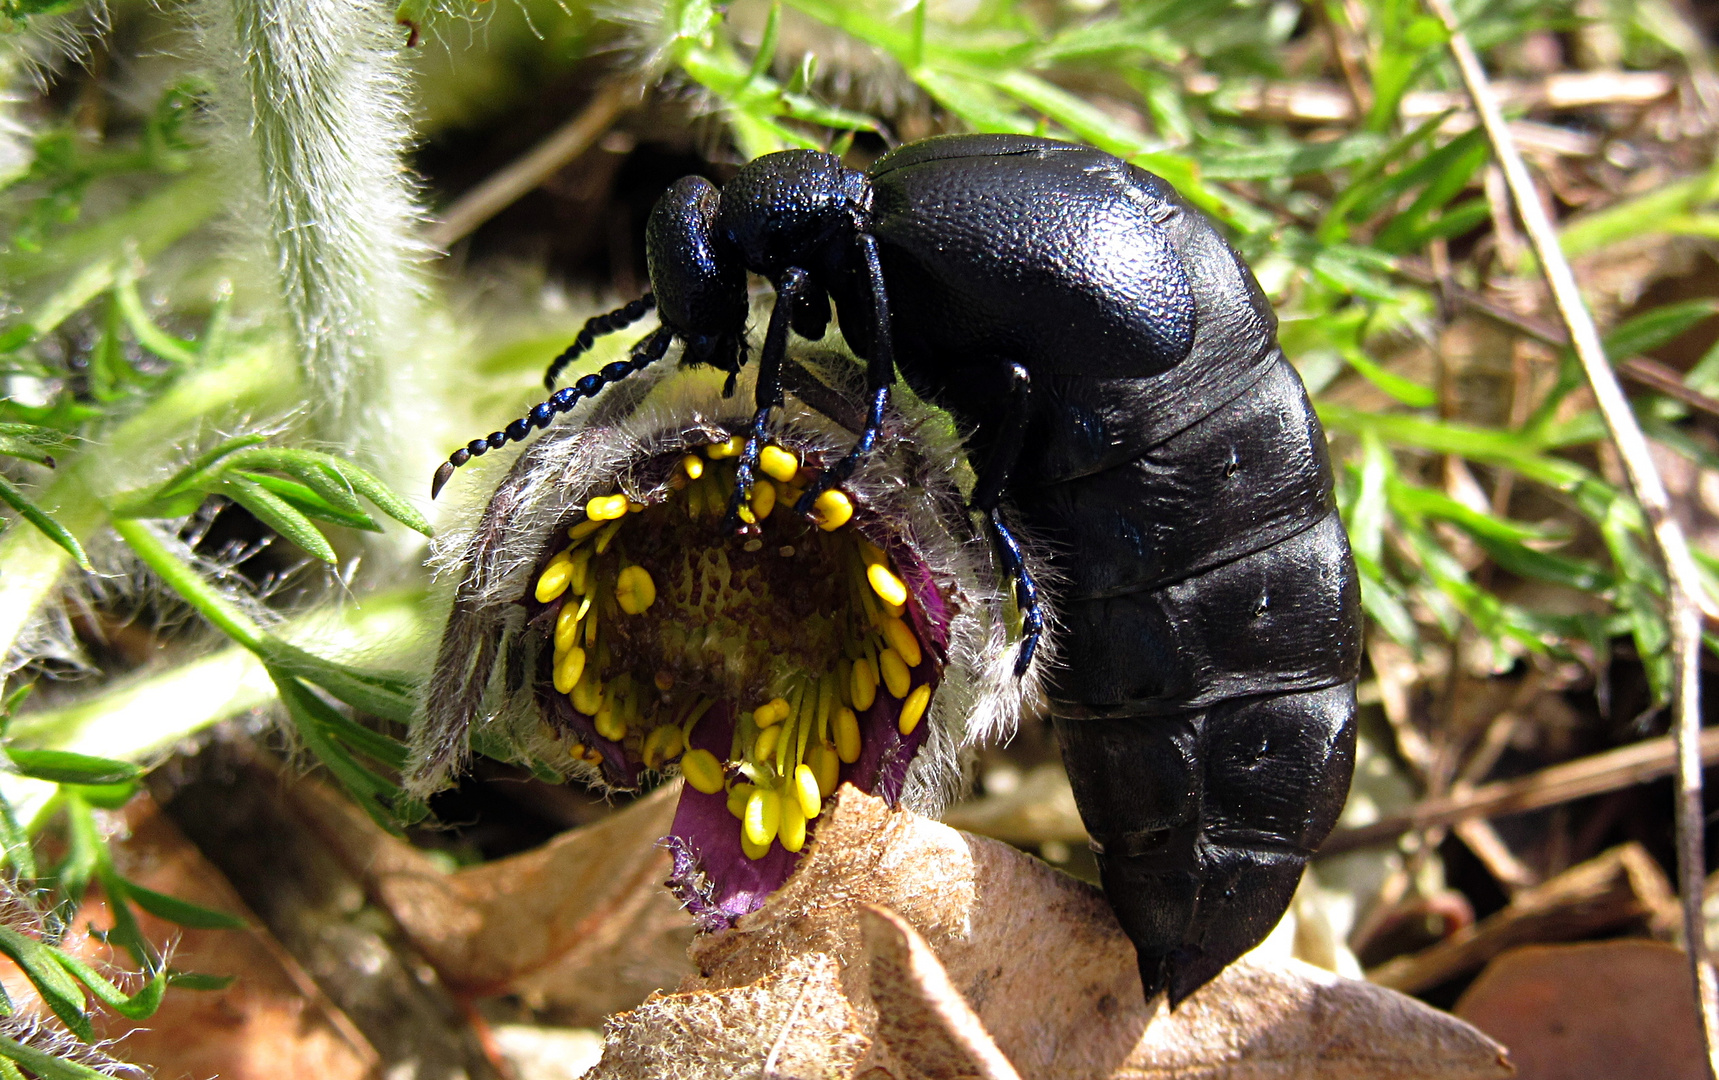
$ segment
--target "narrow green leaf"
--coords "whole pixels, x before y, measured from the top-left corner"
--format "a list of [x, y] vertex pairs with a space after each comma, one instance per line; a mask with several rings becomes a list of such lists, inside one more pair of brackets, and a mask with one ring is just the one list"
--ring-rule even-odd
[[230, 460], [228, 467], [247, 471], [270, 470], [283, 473], [314, 489], [320, 496], [337, 507], [352, 513], [360, 513], [362, 508], [350, 484], [342, 478], [338, 468], [342, 463], [333, 456], [312, 451], [270, 447], [260, 447], [242, 451]]
[[203, 474], [223, 458], [266, 441], [266, 436], [258, 433], [228, 439], [193, 459], [162, 484], [153, 497], [164, 498], [177, 494], [206, 479]]
[[284, 672], [271, 671], [278, 691], [300, 737], [349, 794], [375, 822], [392, 833], [398, 834], [401, 828], [387, 813], [383, 803], [394, 801], [401, 794], [396, 787], [361, 765], [328, 734], [327, 715], [334, 711], [310, 690]]
[[130, 273], [122, 271], [118, 276], [113, 292], [120, 313], [140, 345], [161, 358], [177, 364], [191, 364], [197, 357], [195, 346], [162, 330], [150, 319], [137, 292], [135, 280]]
[[43, 943], [10, 927], [0, 925], [0, 952], [11, 958], [26, 975], [51, 1010], [80, 1038], [87, 1042], [94, 1039], [89, 1017], [85, 1011], [85, 999], [82, 991], [61, 965], [55, 952]]
[[1435, 390], [1389, 371], [1374, 362], [1358, 349], [1344, 350], [1345, 360], [1360, 374], [1376, 387], [1405, 405], [1416, 408], [1428, 408], [1437, 405], [1438, 396]]
[[64, 970], [90, 989], [91, 994], [108, 1007], [131, 1020], [144, 1020], [153, 1015], [159, 1007], [169, 979], [166, 968], [158, 969], [134, 994], [128, 995], [89, 965], [57, 948], [52, 948], [49, 952]]
[[5, 1036], [0, 1036], [0, 1056], [24, 1066], [41, 1080], [109, 1080], [108, 1075], [80, 1063], [55, 1056]]
[[70, 555], [82, 570], [89, 571], [93, 569], [83, 548], [75, 536], [32, 502], [20, 490], [4, 477], [0, 477], [0, 500], [14, 509], [22, 517]]
[[380, 532], [381, 528], [369, 515], [361, 511], [349, 512], [331, 503], [309, 486], [283, 477], [234, 469], [225, 475], [246, 480], [273, 493], [289, 505], [310, 518], [364, 531]]
[[1624, 321], [1604, 336], [1604, 343], [1607, 354], [1615, 363], [1666, 344], [1697, 324], [1719, 312], [1719, 300], [1703, 297], [1663, 305]]
[[1288, 142], [1282, 145], [1245, 149], [1212, 151], [1199, 156], [1202, 176], [1208, 180], [1246, 180], [1296, 176], [1344, 166], [1367, 159], [1381, 151], [1386, 145], [1386, 139], [1369, 132], [1359, 132], [1342, 138], [1321, 143]]
[[352, 463], [330, 459], [327, 466], [355, 491], [392, 519], [426, 536], [433, 536], [433, 530], [429, 523], [417, 509], [368, 471]]
[[7, 752], [18, 772], [23, 775], [59, 783], [103, 785], [130, 781], [141, 775], [142, 770], [132, 763], [58, 750], [8, 748]]
[[332, 565], [338, 561], [335, 553], [325, 537], [305, 515], [273, 493], [253, 482], [239, 477], [226, 476], [221, 479], [220, 490], [253, 514], [258, 520], [312, 556]]
[[188, 901], [150, 890], [128, 879], [125, 884], [130, 897], [144, 910], [160, 918], [187, 928], [236, 930], [246, 928], [246, 921], [238, 916], [204, 907]]
[[169, 981], [172, 986], [193, 991], [217, 991], [224, 990], [235, 982], [236, 976], [169, 970]]

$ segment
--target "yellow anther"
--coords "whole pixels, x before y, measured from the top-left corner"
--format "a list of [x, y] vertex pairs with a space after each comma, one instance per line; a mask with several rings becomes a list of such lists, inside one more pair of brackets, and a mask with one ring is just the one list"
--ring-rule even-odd
[[839, 781], [840, 760], [834, 747], [820, 743], [810, 751], [807, 762], [810, 766], [815, 776], [821, 798], [826, 798], [833, 793]]
[[574, 760], [583, 760], [586, 752], [586, 748], [584, 744], [576, 741], [568, 750], [569, 757]]
[[815, 819], [820, 813], [822, 801], [821, 788], [814, 770], [808, 764], [800, 764], [795, 768], [792, 780], [792, 787], [802, 814], [807, 819]]
[[687, 454], [681, 459], [681, 465], [686, 475], [691, 479], [695, 480], [702, 476], [704, 471], [704, 461], [695, 455]]
[[540, 603], [550, 603], [564, 593], [571, 582], [572, 572], [571, 560], [562, 553], [552, 558], [536, 583], [534, 595]]
[[853, 708], [860, 713], [869, 709], [875, 700], [878, 683], [878, 674], [870, 659], [862, 657], [854, 662], [850, 688]]
[[641, 749], [641, 755], [647, 768], [658, 769], [666, 762], [679, 755], [682, 749], [681, 731], [678, 725], [668, 724], [657, 727], [647, 736]]
[[756, 524], [757, 520], [757, 516], [749, 505], [743, 504], [736, 509], [736, 515], [744, 524], [749, 525]]
[[931, 687], [926, 684], [922, 684], [912, 690], [903, 703], [898, 720], [898, 731], [904, 736], [912, 734], [924, 716], [931, 697]]
[[555, 662], [553, 670], [553, 683], [557, 692], [568, 695], [575, 688], [583, 674], [586, 662], [586, 653], [582, 648], [572, 647]]
[[861, 748], [861, 737], [857, 717], [852, 710], [844, 707], [837, 712], [834, 726], [835, 750], [841, 762], [851, 764], [858, 760]]
[[779, 726], [773, 726], [763, 730], [758, 737], [754, 744], [754, 760], [762, 762], [772, 757], [777, 747], [783, 728]]
[[602, 689], [596, 677], [578, 679], [569, 696], [575, 709], [587, 716], [595, 716], [602, 707]]
[[883, 550], [862, 537], [858, 541], [858, 548], [863, 561], [867, 566], [888, 563]]
[[797, 799], [791, 796], [780, 800], [780, 814], [778, 840], [783, 848], [790, 852], [799, 852], [805, 844], [807, 829], [807, 820], [801, 809]]
[[794, 454], [784, 448], [774, 445], [767, 445], [761, 449], [759, 457], [759, 468], [768, 476], [775, 480], [786, 483], [793, 480], [799, 469], [799, 464]]
[[592, 765], [597, 766], [603, 764], [604, 758], [602, 753], [594, 747], [586, 748], [584, 757], [585, 761]]
[[638, 565], [629, 565], [621, 570], [617, 577], [616, 588], [617, 601], [624, 612], [630, 615], [638, 615], [649, 609], [654, 604], [656, 597], [655, 583], [646, 569]]
[[837, 489], [830, 489], [819, 494], [814, 501], [818, 527], [824, 531], [833, 531], [842, 527], [852, 518], [854, 511], [853, 503], [845, 493]]
[[751, 497], [751, 508], [756, 518], [761, 521], [768, 518], [775, 507], [777, 499], [776, 490], [774, 484], [767, 480], [760, 480], [754, 484]]
[[745, 835], [743, 830], [741, 838], [741, 848], [747, 858], [755, 861], [764, 857], [770, 850], [769, 843], [761, 844], [755, 844]]
[[[570, 586], [573, 592], [584, 595], [589, 593], [590, 573], [590, 565], [593, 553], [591, 548], [583, 548], [575, 554], [571, 560], [572, 577]], [[584, 609], [582, 608], [577, 618], [584, 618]]]
[[906, 697], [911, 687], [910, 673], [902, 658], [892, 649], [886, 649], [879, 655], [879, 666], [883, 683], [894, 698], [901, 699]]
[[570, 539], [577, 541], [581, 540], [595, 532], [602, 527], [603, 522], [587, 518], [588, 519], [572, 526], [568, 531]]
[[597, 534], [594, 546], [595, 553], [600, 555], [605, 552], [618, 532], [623, 520], [617, 519], [607, 523], [605, 527]]
[[605, 522], [619, 519], [627, 513], [628, 505], [627, 496], [620, 494], [594, 497], [585, 504], [588, 520]]
[[723, 442], [711, 444], [705, 448], [705, 455], [712, 460], [719, 460], [739, 456], [744, 446], [745, 438], [737, 435]]
[[768, 728], [786, 719], [790, 713], [791, 707], [784, 698], [778, 697], [756, 708], [753, 715], [755, 724], [761, 728]]
[[666, 670], [660, 670], [653, 676], [653, 683], [659, 691], [666, 693], [673, 689], [674, 683], [674, 678], [672, 673]]
[[722, 790], [724, 778], [722, 765], [710, 751], [702, 749], [693, 749], [685, 753], [681, 760], [681, 770], [687, 782], [696, 790], [705, 794], [714, 794]]
[[764, 788], [757, 788], [749, 795], [743, 821], [743, 837], [756, 846], [767, 846], [776, 836], [780, 825], [782, 800], [776, 791]]
[[910, 627], [899, 616], [885, 620], [881, 629], [886, 642], [901, 658], [909, 668], [918, 667], [923, 658], [920, 643]]
[[907, 598], [907, 588], [904, 582], [886, 566], [880, 563], [868, 566], [866, 573], [867, 579], [876, 595], [886, 603], [894, 605], [904, 605]]
[[745, 816], [745, 809], [751, 794], [755, 787], [749, 783], [741, 781], [736, 783], [728, 790], [726, 798], [727, 809], [735, 818], [743, 821]]
[[646, 504], [628, 499], [627, 512], [634, 514], [642, 512], [646, 508]]
[[554, 633], [554, 650], [558, 657], [572, 647], [578, 630], [579, 614], [580, 605], [568, 600], [562, 607], [557, 616]]

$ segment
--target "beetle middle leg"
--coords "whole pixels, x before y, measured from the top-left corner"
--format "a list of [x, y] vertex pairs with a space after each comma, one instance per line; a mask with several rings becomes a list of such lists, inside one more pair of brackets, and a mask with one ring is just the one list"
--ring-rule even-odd
[[862, 232], [858, 241], [867, 273], [873, 307], [874, 329], [870, 359], [867, 368], [868, 413], [860, 436], [849, 453], [825, 471], [809, 485], [796, 506], [797, 513], [810, 514], [818, 495], [849, 478], [860, 461], [870, 452], [879, 437], [893, 382], [895, 369], [891, 330], [890, 310], [875, 238]]
[[1036, 582], [1027, 568], [1017, 540], [1002, 519], [999, 508], [1000, 499], [1023, 447], [1029, 415], [1027, 408], [1031, 390], [1030, 374], [1022, 364], [1010, 363], [1007, 368], [1008, 387], [1004, 413], [995, 442], [975, 485], [970, 508], [984, 516], [986, 526], [1005, 573], [1014, 583], [1017, 605], [1022, 615], [1023, 631], [1022, 646], [1016, 664], [1015, 676], [1022, 676], [1030, 664], [1043, 631], [1043, 615]]
[[569, 411], [582, 399], [594, 397], [609, 385], [639, 371], [661, 359], [666, 353], [675, 335], [666, 327], [660, 327], [635, 344], [628, 359], [605, 364], [598, 372], [586, 375], [532, 408], [529, 413], [486, 437], [474, 440], [454, 452], [437, 470], [432, 480], [431, 499], [435, 498], [457, 468], [492, 449], [525, 439], [533, 429], [546, 428], [557, 414]]
[[809, 287], [809, 275], [802, 269], [789, 267], [776, 287], [776, 296], [760, 357], [755, 393], [756, 407], [736, 469], [735, 484], [724, 521], [724, 529], [731, 531], [741, 528], [740, 510], [749, 500], [770, 411], [784, 404], [781, 375], [789, 331], [799, 302]]

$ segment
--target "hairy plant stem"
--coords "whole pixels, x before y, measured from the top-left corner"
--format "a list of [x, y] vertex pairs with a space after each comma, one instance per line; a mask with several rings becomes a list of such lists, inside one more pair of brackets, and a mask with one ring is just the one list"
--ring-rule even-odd
[[1498, 106], [1485, 71], [1448, 0], [1425, 0], [1427, 7], [1446, 27], [1459, 72], [1484, 126], [1569, 336], [1662, 558], [1667, 576], [1667, 603], [1673, 665], [1673, 736], [1678, 747], [1676, 814], [1679, 889], [1684, 915], [1684, 929], [1710, 1080], [1719, 1076], [1719, 984], [1707, 956], [1702, 905], [1705, 877], [1699, 693], [1703, 596], [1700, 578], [1641, 429], [1621, 387], [1538, 192]]

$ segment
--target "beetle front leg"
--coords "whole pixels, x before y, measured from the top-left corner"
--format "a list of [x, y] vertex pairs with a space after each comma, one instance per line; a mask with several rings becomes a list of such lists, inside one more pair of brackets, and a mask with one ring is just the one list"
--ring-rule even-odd
[[760, 359], [755, 394], [756, 411], [751, 422], [735, 474], [735, 485], [724, 520], [724, 530], [737, 532], [742, 526], [741, 510], [749, 501], [770, 412], [784, 403], [781, 372], [786, 350], [788, 335], [797, 303], [809, 286], [809, 275], [801, 269], [789, 268], [778, 283], [776, 300], [772, 310]]
[[848, 479], [859, 463], [874, 447], [879, 437], [895, 374], [889, 304], [875, 238], [862, 232], [859, 237], [859, 246], [866, 268], [873, 305], [874, 329], [870, 359], [867, 368], [867, 394], [870, 404], [861, 434], [851, 450], [810, 484], [796, 506], [796, 512], [809, 515], [818, 495]]
[[1005, 573], [1014, 583], [1017, 605], [1022, 614], [1023, 632], [1021, 649], [1017, 659], [1015, 673], [1019, 678], [1029, 667], [1043, 631], [1043, 616], [1037, 585], [1026, 565], [1019, 544], [1000, 516], [999, 502], [1023, 447], [1029, 417], [1028, 406], [1031, 388], [1030, 374], [1022, 364], [1012, 363], [1007, 368], [1008, 387], [1004, 415], [997, 432], [997, 439], [974, 488], [971, 509], [984, 515], [986, 526]]

